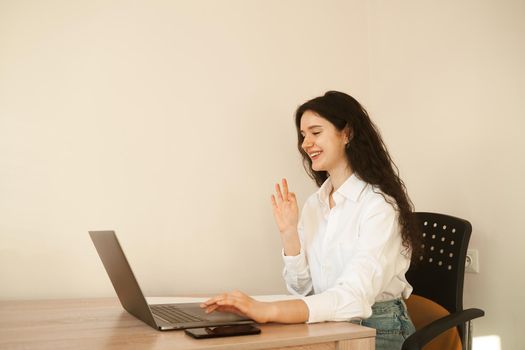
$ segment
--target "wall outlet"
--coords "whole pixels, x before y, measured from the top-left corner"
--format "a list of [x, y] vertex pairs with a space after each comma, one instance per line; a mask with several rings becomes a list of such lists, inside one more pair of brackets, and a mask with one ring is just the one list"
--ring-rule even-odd
[[474, 249], [468, 249], [466, 258], [465, 267], [465, 272], [468, 273], [479, 273], [479, 261], [478, 250]]

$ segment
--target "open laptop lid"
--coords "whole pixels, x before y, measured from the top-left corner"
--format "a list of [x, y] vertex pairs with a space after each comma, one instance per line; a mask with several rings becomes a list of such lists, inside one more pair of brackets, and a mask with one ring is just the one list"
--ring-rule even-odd
[[122, 305], [128, 312], [154, 328], [159, 328], [154, 318], [143, 294], [124, 253], [114, 231], [88, 231], [93, 242]]

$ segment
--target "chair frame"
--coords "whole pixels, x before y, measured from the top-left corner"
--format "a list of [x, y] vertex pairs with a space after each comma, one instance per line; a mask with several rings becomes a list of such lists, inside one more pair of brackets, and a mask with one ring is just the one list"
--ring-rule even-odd
[[[466, 255], [472, 229], [471, 224], [466, 220], [444, 214], [425, 212], [413, 212], [423, 232], [428, 231], [422, 238], [426, 245], [432, 243], [429, 238], [431, 230], [438, 231], [440, 226], [454, 225], [460, 228], [456, 236], [459, 245], [456, 249], [457, 255], [456, 277], [453, 282], [455, 289], [450, 295], [444, 299], [438, 297], [427, 274], [422, 270], [417, 271], [418, 265], [416, 259], [407, 273], [407, 278], [414, 288], [413, 293], [427, 298], [436, 302], [447, 309], [451, 314], [437, 320], [418, 330], [406, 339], [401, 350], [419, 350], [434, 338], [451, 328], [457, 327], [461, 340], [463, 350], [470, 349], [470, 320], [484, 316], [484, 310], [472, 308], [463, 310], [463, 291]], [[435, 223], [439, 222], [439, 225], [433, 225], [437, 229], [433, 229], [427, 224], [431, 222]], [[416, 276], [420, 281], [419, 285], [416, 281]]]

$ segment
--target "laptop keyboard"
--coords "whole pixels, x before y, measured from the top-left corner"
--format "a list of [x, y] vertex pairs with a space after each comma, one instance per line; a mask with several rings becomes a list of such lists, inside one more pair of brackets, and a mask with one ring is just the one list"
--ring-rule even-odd
[[205, 321], [203, 319], [193, 315], [187, 313], [183, 311], [179, 308], [175, 307], [172, 305], [149, 305], [153, 313], [154, 314], [172, 323], [183, 323]]

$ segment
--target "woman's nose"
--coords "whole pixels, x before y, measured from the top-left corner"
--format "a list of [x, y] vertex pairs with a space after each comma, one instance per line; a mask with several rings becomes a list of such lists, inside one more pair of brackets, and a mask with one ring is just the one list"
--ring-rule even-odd
[[303, 142], [302, 143], [302, 148], [305, 150], [310, 147], [314, 145], [313, 144], [308, 138], [304, 138]]

